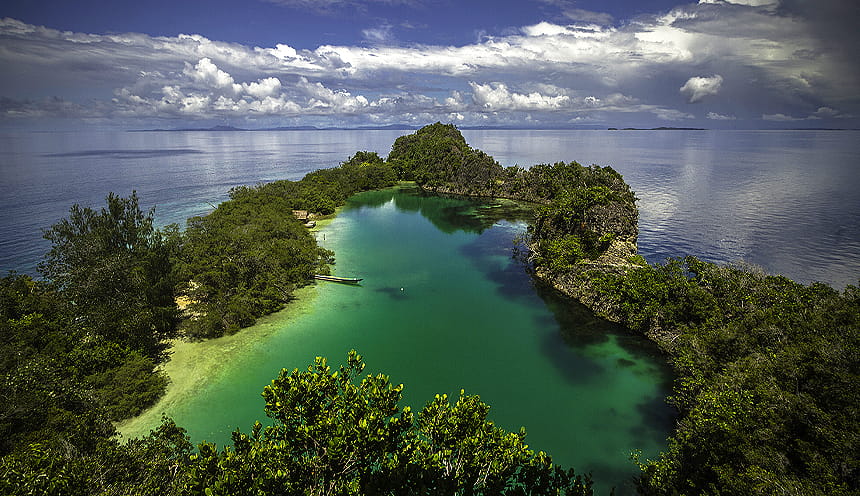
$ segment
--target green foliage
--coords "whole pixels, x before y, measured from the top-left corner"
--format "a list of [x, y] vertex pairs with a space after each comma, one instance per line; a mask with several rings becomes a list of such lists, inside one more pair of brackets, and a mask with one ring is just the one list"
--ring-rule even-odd
[[45, 231], [44, 235], [53, 245], [40, 266], [43, 275], [55, 284], [76, 317], [75, 324], [87, 333], [125, 345], [155, 359], [163, 349], [162, 341], [173, 335], [178, 317], [173, 291], [175, 281], [170, 260], [177, 249], [177, 239], [169, 233], [163, 233], [153, 228], [153, 209], [145, 214], [140, 210], [137, 196], [135, 192], [127, 199], [109, 193], [106, 206], [99, 211], [74, 205], [70, 210], [70, 215]]
[[394, 143], [388, 157], [388, 162], [395, 169], [402, 180], [414, 181], [423, 187], [467, 194], [490, 196], [497, 181], [504, 173], [503, 168], [491, 157], [483, 152], [470, 148], [456, 126], [437, 123], [420, 128], [416, 133], [399, 137]]
[[860, 430], [858, 424], [860, 389], [860, 291], [851, 285], [842, 294], [823, 284], [801, 285], [779, 276], [771, 276], [743, 267], [721, 267], [689, 257], [659, 266], [646, 266], [623, 275], [601, 274], [593, 280], [595, 290], [612, 298], [621, 321], [654, 337], [668, 353], [678, 375], [672, 400], [682, 415], [667, 451], [657, 460], [642, 463], [641, 491], [645, 494], [860, 494]]
[[557, 237], [542, 241], [538, 246], [538, 255], [534, 260], [535, 264], [546, 268], [553, 273], [560, 273], [569, 271], [573, 269], [579, 261], [588, 258], [581, 241], [580, 237], [575, 235], [565, 235], [561, 237]]
[[153, 403], [164, 390], [166, 379], [162, 374], [154, 372], [155, 365], [151, 359], [120, 344], [86, 334], [85, 330], [72, 326], [72, 318], [65, 313], [67, 306], [58, 301], [63, 295], [28, 277], [12, 275], [0, 279], [0, 456], [32, 443], [39, 443], [48, 446], [71, 445], [78, 449], [90, 447], [100, 439], [115, 433], [109, 420], [118, 420], [136, 414]]
[[232, 199], [223, 203], [209, 215], [189, 219], [177, 265], [184, 278], [191, 282], [184, 291], [193, 303], [190, 309], [197, 316], [191, 319], [187, 331], [189, 335], [204, 337], [232, 333], [240, 328], [253, 324], [257, 317], [280, 309], [289, 298], [295, 288], [307, 284], [330, 254], [317, 246], [312, 236], [293, 216], [292, 209], [286, 200], [270, 193], [266, 186], [235, 191]]
[[70, 449], [68, 445], [64, 447], [54, 447], [44, 444], [32, 444], [0, 459], [0, 494], [13, 496], [87, 494], [134, 495], [177, 494], [184, 476], [183, 468], [187, 466], [192, 446], [183, 430], [168, 419], [164, 419], [162, 425], [143, 438], [131, 440], [126, 445], [102, 436], [90, 449]]
[[[579, 262], [597, 259], [610, 245], [611, 241], [620, 235], [628, 236], [635, 235], [636, 229], [635, 197], [617, 173], [609, 167], [583, 167], [575, 162], [567, 163], [560, 162], [553, 165], [538, 165], [523, 173], [531, 195], [547, 198], [547, 203], [538, 209], [534, 222], [528, 229], [535, 255], [533, 259], [534, 265], [555, 274], [573, 271]], [[608, 222], [605, 217], [614, 215], [619, 218]]]
[[392, 385], [385, 375], [368, 375], [358, 381], [365, 364], [355, 351], [349, 353], [347, 365], [333, 371], [324, 358], [319, 358], [305, 371], [284, 371], [264, 389], [265, 411], [275, 424], [264, 429], [260, 423], [255, 424], [250, 435], [235, 431], [232, 446], [219, 452], [213, 444], [201, 443], [198, 454], [191, 456], [190, 478], [184, 490], [190, 494], [375, 494], [479, 495], [484, 494], [591, 494], [591, 480], [553, 466], [549, 456], [528, 450], [524, 442], [525, 432], [507, 433], [486, 419], [489, 407], [476, 396], [467, 396], [462, 391], [456, 404], [452, 406], [445, 395], [437, 396], [418, 414], [417, 423], [409, 407], [399, 408], [403, 385]]
[[584, 167], [575, 162], [535, 165], [528, 169], [516, 167], [504, 168], [483, 152], [470, 148], [455, 126], [435, 123], [396, 140], [387, 160], [403, 180], [413, 180], [426, 189], [469, 195], [503, 197], [540, 203], [535, 222], [530, 229], [531, 245], [536, 253], [535, 264], [553, 272], [568, 271], [585, 259], [596, 259], [608, 248], [615, 237], [622, 236], [635, 239], [637, 214], [634, 195], [619, 173], [608, 167]]
[[140, 412], [162, 394], [167, 380], [154, 372], [155, 361], [161, 357], [164, 338], [173, 335], [178, 314], [173, 299], [174, 274], [171, 259], [179, 244], [175, 230], [157, 231], [152, 224], [152, 211], [145, 215], [140, 209], [135, 193], [128, 199], [109, 194], [106, 207], [98, 211], [73, 205], [69, 215], [44, 233], [53, 245], [40, 268], [50, 281], [44, 284], [12, 273], [0, 281], [0, 454], [6, 454], [35, 442], [45, 449], [88, 450], [115, 432], [109, 420], [118, 420]]
[[52, 297], [57, 295], [43, 285], [27, 277], [12, 274], [0, 280], [0, 365], [0, 454], [7, 454], [20, 445], [41, 439], [56, 439], [59, 435], [73, 436], [89, 423], [93, 429], [110, 429], [104, 420], [90, 414], [96, 406], [81, 378], [74, 370], [68, 354], [76, 345], [78, 332], [67, 331], [67, 321], [60, 305], [55, 304]]
[[332, 259], [332, 253], [317, 246], [315, 239], [293, 216], [292, 210], [304, 210], [317, 214], [329, 215], [350, 196], [361, 191], [391, 186], [397, 183], [397, 173], [374, 152], [358, 152], [338, 167], [308, 173], [301, 181], [278, 181], [253, 187], [242, 186], [231, 190], [230, 198], [207, 216], [189, 218], [177, 266], [184, 279], [189, 282], [182, 292], [192, 301], [191, 310], [193, 316], [186, 324], [186, 334], [193, 337], [212, 337], [232, 333], [255, 322], [257, 317], [279, 310], [290, 298], [295, 289], [309, 283], [314, 273], [328, 273], [327, 262]]
[[105, 408], [105, 413], [110, 419], [116, 421], [139, 415], [147, 408], [155, 404], [167, 388], [168, 377], [163, 372], [155, 370], [155, 365], [152, 360], [135, 352], [131, 352], [115, 367], [87, 376], [86, 380], [93, 389], [94, 396]]

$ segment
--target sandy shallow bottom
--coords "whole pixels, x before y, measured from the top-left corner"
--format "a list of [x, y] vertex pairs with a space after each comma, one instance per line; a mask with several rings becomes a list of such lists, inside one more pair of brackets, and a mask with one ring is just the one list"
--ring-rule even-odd
[[[291, 322], [314, 311], [314, 302], [317, 296], [317, 286], [310, 285], [294, 292], [295, 300], [291, 301], [284, 310], [258, 319], [257, 323], [232, 335], [214, 339], [192, 342], [177, 340], [172, 341], [171, 358], [160, 368], [169, 376], [170, 380], [166, 393], [155, 405], [140, 415], [115, 424], [122, 439], [127, 439], [144, 436], [160, 424], [162, 415], [174, 417], [181, 407], [203, 391], [208, 384], [220, 378], [234, 360], [255, 352], [260, 344], [268, 341], [270, 337], [279, 332], [289, 332]], [[310, 231], [321, 241], [333, 234], [329, 227], [343, 208], [339, 207], [334, 214], [317, 220], [316, 227]]]
[[291, 321], [313, 311], [313, 304], [317, 294], [317, 288], [312, 285], [294, 291], [295, 300], [290, 302], [285, 309], [277, 313], [259, 318], [255, 325], [241, 330], [233, 335], [197, 342], [191, 342], [176, 340], [172, 342], [170, 359], [161, 368], [171, 378], [166, 392], [159, 402], [139, 416], [124, 421], [115, 425], [123, 440], [143, 436], [159, 425], [162, 415], [173, 416], [178, 408], [200, 393], [209, 382], [218, 378], [230, 364], [233, 359], [252, 353], [260, 344], [265, 342], [275, 333], [289, 331]]

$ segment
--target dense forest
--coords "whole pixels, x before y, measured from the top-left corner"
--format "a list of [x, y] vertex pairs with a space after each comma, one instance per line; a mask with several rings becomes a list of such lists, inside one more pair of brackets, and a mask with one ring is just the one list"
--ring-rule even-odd
[[456, 127], [437, 123], [396, 140], [386, 161], [374, 153], [358, 152], [337, 167], [314, 172], [299, 181], [281, 181], [230, 190], [230, 198], [205, 216], [190, 218], [185, 226], [154, 227], [152, 210], [144, 213], [134, 192], [127, 199], [111, 194], [101, 210], [72, 206], [68, 217], [44, 231], [52, 246], [40, 266], [42, 280], [12, 273], [0, 279], [0, 494], [591, 494], [591, 479], [553, 465], [550, 456], [527, 449], [524, 432], [507, 433], [487, 419], [489, 407], [476, 396], [436, 396], [418, 414], [399, 406], [403, 388], [382, 374], [362, 376], [365, 362], [354, 352], [335, 370], [319, 357], [305, 370], [284, 370], [262, 393], [270, 423], [235, 432], [231, 446], [192, 445], [182, 429], [168, 418], [148, 436], [120, 443], [111, 422], [136, 415], [159, 399], [169, 381], [157, 368], [168, 356], [169, 338], [203, 339], [233, 333], [289, 303], [295, 288], [311, 283], [314, 273], [328, 273], [334, 254], [321, 248], [292, 211], [302, 210], [329, 216], [354, 193], [412, 181], [430, 192], [508, 198], [531, 203], [535, 214], [527, 232], [524, 254], [536, 279], [585, 304], [595, 312], [657, 342], [678, 376], [669, 402], [679, 410], [679, 420], [665, 451], [657, 460], [636, 460], [642, 470], [637, 484], [642, 494], [860, 494], [860, 377], [860, 290], [852, 285], [840, 292], [822, 284], [803, 285], [744, 266], [718, 266], [690, 257], [651, 266], [636, 254], [637, 214], [634, 194], [613, 168], [564, 163], [504, 168], [483, 152], [470, 148]]

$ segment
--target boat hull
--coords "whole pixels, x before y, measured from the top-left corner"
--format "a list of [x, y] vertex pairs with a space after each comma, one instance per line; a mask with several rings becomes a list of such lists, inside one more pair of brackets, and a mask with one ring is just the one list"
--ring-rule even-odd
[[346, 284], [358, 284], [363, 278], [350, 278], [340, 277], [325, 275], [320, 275], [316, 274], [318, 275], [314, 275], [314, 279], [319, 280], [341, 283]]

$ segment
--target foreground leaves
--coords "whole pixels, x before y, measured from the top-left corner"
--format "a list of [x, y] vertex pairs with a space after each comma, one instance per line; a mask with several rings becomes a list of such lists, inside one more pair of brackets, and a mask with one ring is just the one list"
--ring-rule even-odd
[[284, 371], [264, 389], [265, 411], [275, 424], [264, 428], [257, 422], [249, 435], [236, 430], [233, 436], [233, 446], [220, 451], [212, 444], [202, 443], [199, 454], [191, 456], [190, 480], [183, 491], [193, 494], [390, 494], [465, 495], [494, 494], [518, 495], [533, 494], [591, 495], [591, 480], [554, 466], [548, 454], [531, 452], [524, 443], [525, 431], [510, 434], [487, 420], [489, 406], [462, 391], [453, 406], [446, 395], [436, 395], [415, 418], [409, 407], [399, 408], [403, 385], [393, 385], [385, 375], [368, 375], [358, 381], [365, 364], [361, 356], [352, 350], [345, 365], [333, 371], [324, 358], [319, 358], [305, 371]]

